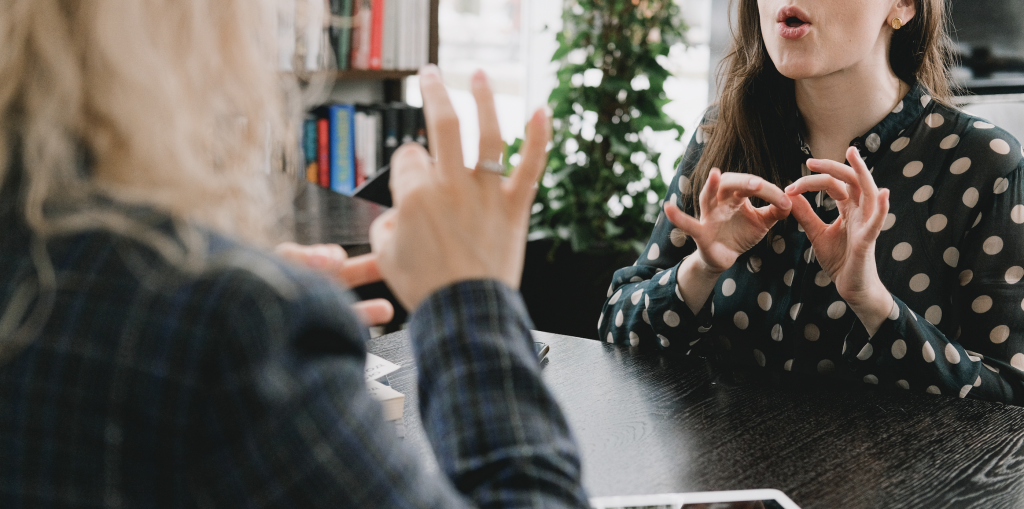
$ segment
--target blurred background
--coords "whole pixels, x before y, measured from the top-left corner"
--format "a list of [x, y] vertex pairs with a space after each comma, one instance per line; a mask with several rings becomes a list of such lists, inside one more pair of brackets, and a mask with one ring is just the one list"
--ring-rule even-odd
[[[546, 104], [550, 92], [557, 84], [555, 73], [559, 65], [550, 61], [557, 47], [555, 36], [562, 28], [562, 2], [547, 0], [439, 0], [439, 65], [460, 117], [466, 162], [471, 167], [477, 160], [477, 137], [474, 102], [469, 91], [469, 78], [476, 69], [483, 69], [491, 78], [504, 137], [509, 142], [522, 135], [526, 119], [533, 110]], [[664, 86], [670, 101], [664, 111], [685, 129], [680, 138], [662, 132], [652, 148], [663, 155], [657, 165], [667, 180], [674, 171], [673, 164], [681, 154], [708, 103], [709, 93], [710, 31], [712, 0], [677, 0], [689, 29], [686, 33], [687, 45], [677, 45], [662, 63], [674, 75]], [[421, 104], [416, 77], [406, 83], [407, 102], [414, 105]]]

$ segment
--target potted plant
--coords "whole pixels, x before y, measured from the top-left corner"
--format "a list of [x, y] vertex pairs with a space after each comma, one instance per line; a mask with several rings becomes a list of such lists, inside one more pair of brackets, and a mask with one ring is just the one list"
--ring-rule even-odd
[[[533, 211], [522, 292], [537, 329], [595, 339], [597, 320], [614, 270], [632, 264], [644, 247], [660, 210], [660, 199], [667, 190], [656, 163], [660, 154], [653, 151], [648, 140], [651, 132], [675, 130], [681, 136], [683, 129], [661, 111], [668, 101], [662, 86], [670, 74], [656, 59], [667, 56], [672, 45], [683, 42], [684, 28], [678, 7], [673, 0], [566, 0], [561, 31], [557, 36], [559, 47], [552, 60], [559, 62], [558, 85], [548, 97], [553, 113], [553, 142], [548, 169], [540, 185]], [[507, 160], [514, 161], [519, 142], [510, 146]]]

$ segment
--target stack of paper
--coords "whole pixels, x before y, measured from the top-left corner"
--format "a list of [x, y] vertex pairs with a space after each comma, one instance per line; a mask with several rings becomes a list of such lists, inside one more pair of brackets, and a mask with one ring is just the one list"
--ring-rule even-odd
[[373, 354], [367, 354], [367, 359], [364, 371], [365, 379], [370, 395], [382, 404], [385, 420], [395, 422], [397, 432], [400, 437], [404, 436], [404, 424], [402, 420], [404, 407], [404, 395], [391, 387], [385, 377], [383, 382], [377, 380], [399, 369], [400, 366]]

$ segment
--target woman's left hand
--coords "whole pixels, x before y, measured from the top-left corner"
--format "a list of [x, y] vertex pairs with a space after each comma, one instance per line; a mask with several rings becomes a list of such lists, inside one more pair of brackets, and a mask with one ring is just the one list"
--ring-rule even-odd
[[[872, 336], [888, 316], [893, 304], [893, 299], [879, 278], [875, 258], [875, 243], [889, 210], [889, 190], [878, 189], [868, 169], [855, 148], [851, 147], [847, 152], [847, 160], [852, 163], [852, 167], [834, 161], [813, 159], [807, 161], [807, 167], [818, 175], [804, 176], [786, 188], [786, 192], [793, 200], [792, 214], [803, 228], [812, 244], [817, 260], [835, 284], [838, 292], [860, 319]], [[825, 190], [836, 201], [840, 216], [831, 224], [827, 225], [819, 219], [802, 193]]]

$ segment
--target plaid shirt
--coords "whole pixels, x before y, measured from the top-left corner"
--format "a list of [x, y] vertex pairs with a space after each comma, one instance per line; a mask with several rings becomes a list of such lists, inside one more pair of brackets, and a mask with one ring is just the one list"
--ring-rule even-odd
[[[350, 297], [324, 278], [209, 234], [209, 269], [197, 276], [183, 273], [146, 248], [122, 236], [101, 232], [87, 232], [50, 241], [46, 248], [55, 269], [56, 287], [52, 309], [24, 347], [0, 365], [0, 507], [289, 507], [586, 507], [577, 449], [564, 418], [542, 382], [529, 335], [528, 317], [517, 294], [494, 281], [464, 282], [437, 292], [415, 312], [410, 323], [420, 376], [421, 414], [443, 472], [427, 472], [385, 425], [380, 405], [369, 397], [363, 379], [366, 333], [349, 310]], [[0, 345], [10, 340], [12, 309], [37, 287], [31, 237], [4, 201], [0, 215], [0, 335]]]

